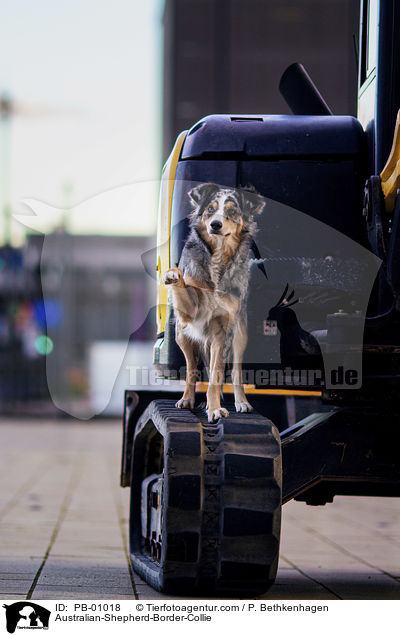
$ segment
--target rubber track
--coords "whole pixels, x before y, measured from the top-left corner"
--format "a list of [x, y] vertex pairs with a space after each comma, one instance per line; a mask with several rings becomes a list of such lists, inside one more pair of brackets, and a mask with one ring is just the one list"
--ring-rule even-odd
[[[131, 542], [131, 558], [133, 567], [147, 582], [160, 591], [209, 595], [230, 594], [251, 595], [264, 593], [275, 580], [279, 551], [281, 496], [281, 466], [279, 433], [271, 422], [257, 413], [247, 414], [230, 413], [228, 417], [210, 425], [203, 409], [193, 411], [177, 410], [172, 400], [158, 400], [151, 403], [138, 422], [135, 439], [154, 426], [164, 438], [163, 546], [160, 564], [154, 561], [138, 549], [138, 540]], [[131, 538], [139, 535], [138, 520], [138, 499], [132, 498], [131, 513]], [[132, 490], [139, 488], [143, 475], [138, 473], [135, 457], [139, 466], [141, 454], [133, 450]]]

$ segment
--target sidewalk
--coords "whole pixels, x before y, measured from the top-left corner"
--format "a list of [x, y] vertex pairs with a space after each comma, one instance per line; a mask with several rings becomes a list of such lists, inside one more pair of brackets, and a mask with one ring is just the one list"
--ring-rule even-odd
[[[68, 420], [47, 421], [31, 420], [1, 420], [0, 425], [0, 599], [151, 599], [170, 598], [156, 592], [130, 571], [127, 544], [129, 505], [129, 489], [119, 488], [119, 473], [121, 426], [117, 421], [72, 422]], [[284, 505], [280, 565], [276, 583], [266, 597], [271, 599], [400, 599], [400, 501], [396, 499], [338, 497], [333, 504], [315, 508], [293, 501]]]

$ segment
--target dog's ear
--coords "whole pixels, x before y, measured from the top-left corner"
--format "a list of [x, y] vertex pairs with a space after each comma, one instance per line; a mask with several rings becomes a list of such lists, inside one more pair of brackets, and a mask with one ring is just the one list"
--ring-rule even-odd
[[265, 206], [265, 199], [258, 193], [256, 191], [252, 185], [244, 190], [239, 190], [242, 198], [242, 207], [245, 212], [250, 215], [261, 214]]
[[188, 194], [192, 204], [195, 207], [199, 206], [204, 200], [219, 190], [219, 186], [213, 183], [203, 183], [191, 189]]

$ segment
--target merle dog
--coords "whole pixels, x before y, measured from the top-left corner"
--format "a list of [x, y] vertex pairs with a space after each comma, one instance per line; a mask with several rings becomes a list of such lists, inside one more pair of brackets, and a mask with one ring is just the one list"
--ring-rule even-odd
[[209, 380], [207, 395], [207, 406], [208, 420], [212, 422], [228, 415], [228, 411], [221, 407], [220, 395], [226, 361], [232, 352], [232, 378], [236, 412], [250, 412], [252, 408], [245, 396], [242, 381], [242, 360], [247, 341], [246, 303], [249, 277], [249, 246], [256, 229], [255, 215], [261, 213], [265, 204], [264, 199], [253, 189], [234, 189], [221, 187], [212, 183], [206, 183], [195, 187], [188, 193], [194, 210], [190, 216], [190, 233], [184, 247], [178, 268], [171, 268], [163, 275], [163, 282], [171, 288], [173, 306], [176, 319], [176, 339], [185, 356], [187, 368], [186, 387], [183, 396], [175, 405], [179, 408], [194, 408], [198, 358], [202, 352], [208, 366]]

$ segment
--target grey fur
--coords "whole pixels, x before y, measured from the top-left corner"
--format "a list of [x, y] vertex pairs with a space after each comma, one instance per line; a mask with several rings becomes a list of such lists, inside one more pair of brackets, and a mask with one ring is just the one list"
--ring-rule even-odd
[[[188, 274], [194, 278], [214, 288], [216, 293], [234, 295], [239, 299], [240, 305], [239, 313], [245, 324], [247, 324], [247, 317], [246, 304], [248, 292], [249, 276], [249, 250], [251, 241], [256, 231], [256, 223], [253, 218], [256, 210], [260, 214], [265, 204], [261, 197], [251, 188], [245, 190], [228, 188], [222, 188], [215, 184], [210, 183], [197, 186], [188, 193], [194, 208], [190, 218], [190, 232], [183, 249], [179, 265], [184, 275]], [[229, 191], [239, 207], [244, 225], [239, 246], [232, 258], [221, 270], [219, 278], [214, 286], [212, 275], [212, 253], [209, 247], [199, 234], [198, 227], [203, 213], [211, 199], [219, 191]], [[231, 331], [226, 337], [224, 352], [225, 359], [227, 359], [232, 343], [233, 332]]]
[[183, 250], [179, 265], [166, 271], [163, 276], [163, 283], [171, 286], [171, 297], [176, 317], [176, 340], [185, 356], [188, 371], [184, 394], [176, 404], [177, 408], [194, 408], [197, 366], [201, 347], [206, 359], [210, 353], [207, 405], [208, 422], [213, 422], [222, 417], [228, 417], [229, 411], [222, 407], [219, 393], [222, 385], [225, 363], [232, 348], [232, 380], [236, 412], [251, 412], [252, 408], [245, 395], [242, 376], [242, 361], [247, 339], [246, 328], [246, 306], [249, 278], [249, 246], [256, 228], [253, 215], [261, 212], [264, 206], [263, 198], [253, 190], [247, 191], [222, 188], [209, 182], [194, 188], [188, 193], [194, 208], [190, 217], [190, 233]]

